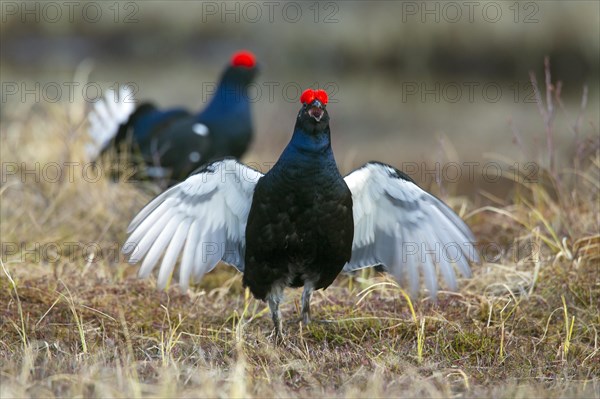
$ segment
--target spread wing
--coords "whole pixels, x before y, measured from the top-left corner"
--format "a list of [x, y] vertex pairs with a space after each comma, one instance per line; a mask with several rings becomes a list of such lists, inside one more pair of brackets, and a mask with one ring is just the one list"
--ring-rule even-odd
[[181, 262], [179, 270], [179, 283], [183, 290], [187, 289], [191, 276], [198, 280], [206, 273], [212, 270], [220, 260], [234, 266], [242, 272], [244, 268], [245, 230], [256, 182], [264, 175], [230, 158], [213, 162], [199, 170], [184, 181], [161, 194], [142, 209], [129, 225], [128, 229], [129, 237], [123, 248], [123, 252], [129, 255], [129, 263], [136, 263], [143, 259], [139, 273], [140, 277], [148, 277], [162, 256], [162, 260], [158, 275], [158, 286], [164, 288], [170, 279], [177, 261], [181, 254]]
[[471, 276], [469, 262], [479, 262], [479, 258], [473, 245], [475, 240], [469, 228], [450, 208], [437, 198], [418, 187], [408, 176], [388, 165], [377, 163], [369, 163], [344, 178], [352, 193], [355, 230], [351, 259], [343, 269], [347, 272], [380, 264], [400, 282], [408, 288], [411, 295], [415, 296], [420, 286], [421, 275], [431, 296], [435, 298], [438, 288], [438, 271], [452, 290], [457, 289], [455, 267], [466, 277]]

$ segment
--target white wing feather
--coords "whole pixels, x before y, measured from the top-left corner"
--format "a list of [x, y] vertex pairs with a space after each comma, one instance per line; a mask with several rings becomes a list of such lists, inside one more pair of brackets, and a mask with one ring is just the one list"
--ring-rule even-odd
[[244, 268], [245, 230], [255, 186], [262, 174], [231, 159], [213, 162], [181, 183], [161, 194], [142, 209], [129, 225], [128, 230], [131, 234], [123, 248], [123, 252], [130, 255], [129, 262], [136, 263], [143, 259], [139, 274], [143, 278], [151, 273], [162, 256], [162, 260], [158, 275], [158, 286], [163, 289], [170, 280], [177, 261], [181, 254], [181, 264], [179, 270], [179, 283], [182, 289], [187, 289], [191, 278], [198, 280], [206, 273], [213, 269], [220, 260], [235, 266], [241, 272]]
[[390, 166], [377, 163], [369, 163], [344, 178], [352, 193], [353, 199], [353, 211], [355, 230], [351, 260], [343, 267], [346, 272], [381, 264], [401, 283], [407, 285], [411, 295], [415, 296], [420, 287], [420, 274], [431, 296], [436, 297], [438, 287], [438, 269], [451, 290], [456, 288], [456, 274], [453, 265], [466, 277], [470, 276], [469, 262], [479, 262], [479, 258], [473, 245], [475, 240], [468, 226], [447, 206], [437, 198], [421, 189], [414, 183]]
[[89, 125], [88, 132], [92, 141], [86, 145], [86, 150], [88, 158], [92, 160], [98, 156], [102, 150], [118, 132], [120, 125], [126, 122], [135, 109], [135, 102], [133, 98], [132, 91], [129, 86], [121, 86], [118, 94], [113, 90], [107, 90], [104, 97], [94, 103], [93, 108], [88, 115]]

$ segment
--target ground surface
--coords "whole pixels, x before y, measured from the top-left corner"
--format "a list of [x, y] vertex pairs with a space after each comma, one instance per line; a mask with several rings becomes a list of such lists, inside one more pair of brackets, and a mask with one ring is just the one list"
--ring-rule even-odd
[[[157, 188], [113, 181], [105, 175], [98, 178], [82, 165], [81, 124], [81, 108], [57, 106], [16, 106], [3, 113], [1, 210], [2, 266], [0, 273], [0, 397], [271, 397], [311, 396], [355, 397], [600, 397], [600, 247], [598, 199], [600, 162], [597, 127], [585, 128], [574, 162], [557, 167], [531, 181], [520, 177], [504, 184], [503, 197], [487, 195], [485, 207], [470, 197], [443, 197], [468, 221], [479, 241], [484, 263], [474, 266], [474, 278], [462, 282], [458, 293], [442, 292], [436, 305], [423, 298], [411, 304], [392, 280], [368, 270], [354, 277], [340, 276], [330, 288], [313, 296], [313, 318], [334, 322], [299, 325], [299, 292], [289, 291], [283, 310], [286, 342], [276, 346], [270, 336], [272, 326], [265, 304], [251, 298], [241, 287], [241, 276], [226, 266], [220, 266], [189, 293], [183, 295], [174, 284], [167, 292], [157, 291], [153, 280], [137, 280], [136, 267], [126, 265], [118, 251], [126, 236], [125, 229], [132, 216], [150, 199]], [[63, 173], [57, 180], [52, 163], [58, 163]], [[66, 162], [79, 162], [69, 177]]]

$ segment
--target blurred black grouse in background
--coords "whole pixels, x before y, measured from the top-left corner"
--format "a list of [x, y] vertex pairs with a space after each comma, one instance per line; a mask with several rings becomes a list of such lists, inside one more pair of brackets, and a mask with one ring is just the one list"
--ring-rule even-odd
[[226, 156], [241, 157], [249, 147], [253, 132], [251, 116], [251, 108], [247, 90], [257, 74], [257, 67], [254, 55], [246, 50], [233, 55], [231, 62], [224, 71], [215, 93], [210, 102], [202, 112], [195, 114], [181, 108], [160, 110], [150, 103], [143, 103], [136, 108], [130, 88], [124, 87], [120, 88], [118, 96], [114, 91], [108, 91], [104, 99], [96, 102], [89, 116], [90, 125], [89, 132], [93, 140], [87, 148], [89, 158], [94, 159], [111, 148], [118, 152], [125, 147], [131, 150], [128, 160], [137, 161], [146, 165], [142, 175], [170, 184], [179, 182], [187, 178], [192, 171], [212, 160]]
[[391, 166], [374, 162], [369, 163], [342, 178], [338, 170], [331, 147], [327, 95], [323, 90], [306, 90], [301, 97], [302, 104], [291, 140], [274, 166], [265, 175], [231, 159], [214, 162], [150, 202], [132, 221], [128, 230], [131, 234], [123, 249], [133, 263], [144, 258], [139, 276], [148, 276], [164, 253], [158, 276], [158, 287], [166, 287], [181, 252], [179, 283], [186, 290], [191, 277], [200, 278], [222, 260], [244, 273], [243, 282], [257, 298], [268, 301], [277, 335], [281, 333], [281, 317], [279, 309], [285, 287], [303, 287], [302, 316], [305, 323], [310, 322], [310, 298], [313, 290], [328, 287], [338, 274], [380, 264], [415, 295], [423, 279], [430, 295], [436, 297], [438, 271], [452, 290], [457, 287], [455, 267], [465, 276], [470, 276], [469, 262], [479, 262], [473, 246], [474, 237], [465, 223], [443, 202], [419, 188], [411, 179]]

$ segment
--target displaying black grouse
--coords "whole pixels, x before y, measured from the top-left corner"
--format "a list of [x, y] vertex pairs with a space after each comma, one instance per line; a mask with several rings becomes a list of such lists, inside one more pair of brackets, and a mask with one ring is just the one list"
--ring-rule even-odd
[[469, 262], [479, 262], [473, 246], [474, 238], [466, 224], [443, 202], [419, 188], [408, 176], [388, 165], [371, 162], [342, 178], [337, 168], [331, 147], [327, 95], [323, 90], [306, 90], [301, 97], [302, 106], [297, 118], [292, 138], [274, 167], [264, 175], [232, 159], [213, 162], [151, 201], [132, 221], [128, 230], [131, 234], [124, 248], [132, 263], [144, 258], [139, 274], [147, 277], [163, 255], [158, 277], [158, 287], [166, 287], [180, 254], [179, 284], [186, 290], [191, 277], [199, 279], [221, 260], [243, 272], [243, 282], [257, 298], [268, 301], [277, 335], [282, 332], [279, 308], [285, 287], [303, 287], [302, 316], [305, 323], [310, 322], [310, 298], [313, 290], [328, 287], [340, 272], [381, 265], [415, 295], [422, 277], [430, 295], [437, 295], [437, 269], [451, 289], [457, 289], [455, 267], [465, 276], [470, 276]]
[[271, 170], [257, 182], [246, 226], [246, 246], [243, 282], [251, 291], [256, 298], [268, 301], [277, 330], [281, 332], [281, 320], [278, 309], [285, 287], [304, 287], [302, 312], [304, 321], [309, 322], [309, 302], [313, 289], [327, 288], [334, 280], [351, 257], [354, 228], [352, 212], [352, 194], [338, 170], [331, 147], [329, 117], [326, 110], [327, 94], [321, 90], [316, 92], [309, 90], [302, 94], [301, 101], [304, 105], [298, 116], [291, 141]]
[[122, 86], [118, 95], [113, 91], [108, 91], [104, 99], [96, 102], [89, 116], [90, 126], [89, 131], [93, 141], [87, 148], [89, 158], [93, 159], [110, 149], [121, 150], [123, 142], [129, 141], [133, 153], [129, 159], [134, 160], [141, 158], [140, 162], [146, 165], [144, 172], [148, 177], [172, 183], [184, 180], [194, 170], [212, 160], [226, 156], [241, 157], [249, 147], [253, 134], [250, 101], [248, 97], [248, 85], [252, 83], [257, 73], [257, 67], [254, 55], [246, 50], [233, 55], [231, 62], [225, 70], [211, 100], [204, 110], [197, 114], [193, 114], [182, 108], [160, 110], [151, 103], [144, 103], [135, 108], [134, 101], [130, 88]]

